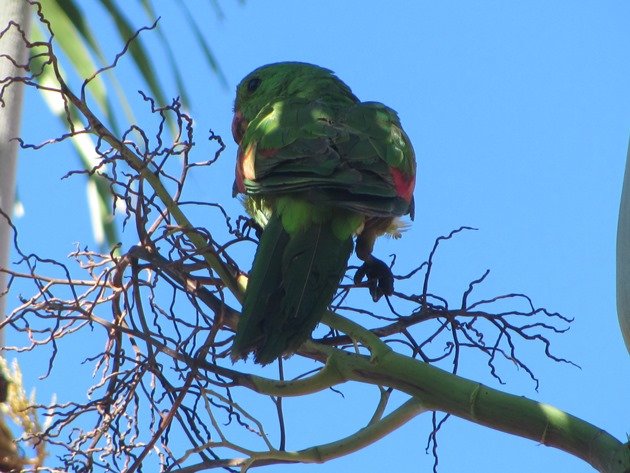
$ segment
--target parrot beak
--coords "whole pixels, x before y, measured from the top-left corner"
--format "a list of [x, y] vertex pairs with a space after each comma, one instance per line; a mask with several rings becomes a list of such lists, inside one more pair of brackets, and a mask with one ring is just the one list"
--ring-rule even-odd
[[233, 137], [236, 143], [239, 145], [247, 128], [247, 122], [239, 111], [236, 111], [234, 115], [231, 127]]

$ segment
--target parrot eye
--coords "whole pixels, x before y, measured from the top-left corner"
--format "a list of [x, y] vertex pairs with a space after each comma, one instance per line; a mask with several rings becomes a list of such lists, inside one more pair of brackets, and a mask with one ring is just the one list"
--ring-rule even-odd
[[260, 78], [256, 77], [255, 77], [251, 79], [250, 79], [247, 85], [247, 88], [249, 92], [253, 92], [258, 88], [261, 83], [262, 82]]

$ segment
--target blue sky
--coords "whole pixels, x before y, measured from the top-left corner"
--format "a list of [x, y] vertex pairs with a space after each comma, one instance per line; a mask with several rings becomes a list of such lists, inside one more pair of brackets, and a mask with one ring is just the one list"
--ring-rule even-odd
[[[193, 181], [190, 188], [201, 199], [208, 190], [233, 213], [240, 208], [230, 197], [235, 149], [229, 134], [234, 86], [246, 73], [265, 63], [287, 60], [312, 62], [333, 69], [362, 100], [378, 100], [397, 110], [417, 152], [419, 176], [416, 192], [416, 220], [401, 240], [379, 242], [376, 250], [383, 256], [396, 252], [402, 274], [427, 257], [435, 238], [465, 224], [477, 228], [445, 244], [437, 256], [432, 291], [457, 303], [469, 282], [490, 269], [490, 275], [480, 290], [480, 298], [513, 291], [529, 295], [536, 304], [576, 319], [568, 333], [551, 337], [553, 352], [580, 365], [580, 369], [546, 360], [540, 344], [522, 344], [524, 357], [542, 382], [537, 393], [524, 372], [505, 366], [506, 387], [489, 376], [486, 364], [472, 359], [462, 369], [462, 375], [509, 392], [546, 402], [597, 425], [623, 440], [630, 429], [630, 361], [616, 324], [614, 275], [616, 220], [630, 125], [629, 2], [620, 1], [558, 1], [408, 2], [346, 1], [293, 2], [276, 0], [223, 3], [224, 19], [217, 19], [204, 0], [189, 2], [229, 82], [226, 89], [208, 70], [172, 2], [161, 0], [154, 3], [184, 71], [199, 143], [200, 161], [209, 148], [203, 141], [209, 128], [225, 137], [228, 148], [213, 171], [212, 182]], [[92, 244], [81, 180], [59, 181], [69, 166], [77, 165], [71, 151], [62, 147], [39, 153], [25, 153], [20, 162], [18, 186], [27, 213], [18, 222], [23, 247], [63, 258], [77, 241]], [[589, 472], [592, 467], [565, 453], [452, 418], [440, 435], [440, 471]], [[312, 472], [402, 470], [429, 471], [433, 459], [424, 450], [430, 427], [430, 417], [423, 415], [368, 449], [326, 464], [299, 467]], [[312, 399], [287, 402], [295, 435], [288, 448], [304, 448], [311, 442], [331, 441], [346, 428], [346, 420], [360, 426], [362, 402], [375, 397], [375, 389], [348, 385], [345, 400], [327, 391]], [[59, 128], [35, 93], [29, 90], [22, 135], [34, 142]], [[129, 62], [122, 62], [119, 74], [141, 120], [144, 106], [134, 91], [143, 87]], [[51, 393], [50, 385], [34, 379], [43, 372], [34, 364], [26, 368], [44, 401]], [[157, 69], [167, 67], [150, 32], [145, 37]], [[159, 77], [170, 97], [178, 94], [170, 73]], [[112, 26], [96, 19], [97, 37], [106, 39]], [[296, 466], [273, 466], [264, 471], [296, 471]], [[59, 219], [72, 215], [76, 224], [59, 226]], [[112, 42], [105, 47], [113, 55], [120, 46]], [[135, 25], [145, 25], [144, 17], [138, 13]], [[44, 240], [41, 229], [55, 229]]]

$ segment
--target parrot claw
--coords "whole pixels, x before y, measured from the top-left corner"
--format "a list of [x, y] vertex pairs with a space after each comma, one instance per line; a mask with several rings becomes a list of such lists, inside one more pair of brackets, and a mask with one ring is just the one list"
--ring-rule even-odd
[[255, 219], [251, 218], [249, 218], [245, 223], [243, 227], [243, 234], [249, 236], [249, 231], [253, 230], [255, 234], [257, 239], [260, 240], [263, 230], [263, 228], [257, 223]]
[[371, 256], [357, 271], [354, 277], [354, 284], [360, 285], [365, 277], [367, 286], [374, 302], [377, 302], [383, 295], [388, 296], [392, 295], [394, 291], [394, 278], [391, 269], [382, 261]]

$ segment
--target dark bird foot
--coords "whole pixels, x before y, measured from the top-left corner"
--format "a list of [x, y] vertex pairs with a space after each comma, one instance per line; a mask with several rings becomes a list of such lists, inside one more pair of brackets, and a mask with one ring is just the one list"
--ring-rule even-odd
[[260, 240], [263, 230], [263, 229], [253, 218], [248, 218], [243, 226], [243, 234], [249, 237], [251, 231], [253, 230], [255, 234], [257, 239]]
[[354, 284], [360, 285], [365, 277], [367, 281], [367, 286], [374, 302], [376, 302], [384, 295], [389, 296], [393, 294], [394, 290], [394, 279], [393, 274], [388, 266], [382, 261], [371, 256], [357, 271], [354, 277]]

